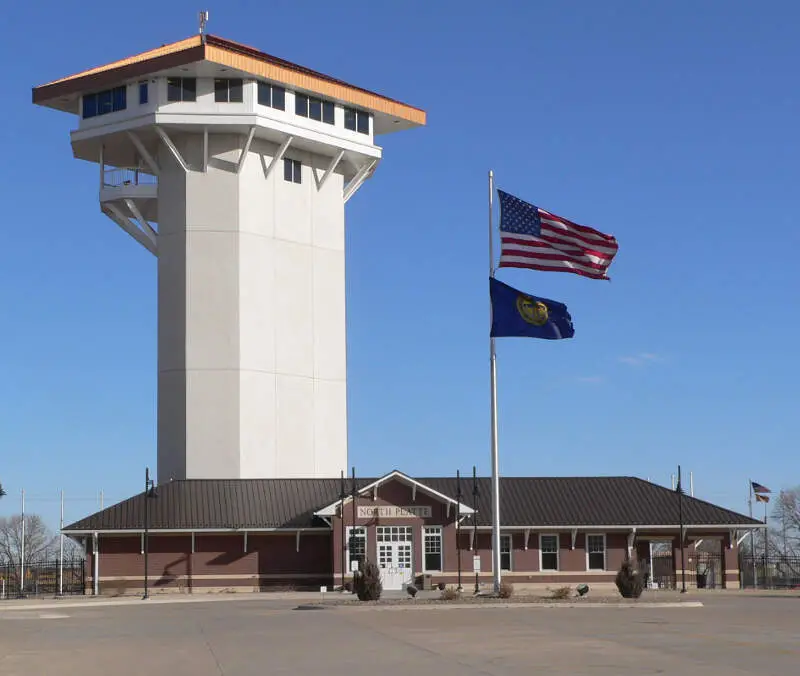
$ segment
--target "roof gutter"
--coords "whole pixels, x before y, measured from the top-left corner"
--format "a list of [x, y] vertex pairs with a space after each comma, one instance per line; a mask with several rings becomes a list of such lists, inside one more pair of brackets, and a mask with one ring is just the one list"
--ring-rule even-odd
[[[653, 530], [672, 530], [681, 528], [680, 524], [668, 525], [642, 525], [638, 524], [620, 525], [579, 525], [569, 524], [567, 525], [553, 525], [501, 526], [501, 530], [566, 531], [572, 530], [619, 531], [627, 531], [634, 529], [638, 531]], [[683, 529], [712, 529], [735, 530], [750, 529], [754, 530], [767, 528], [767, 524], [757, 523], [755, 524], [684, 524]], [[477, 530], [492, 530], [492, 525], [478, 525]], [[473, 525], [464, 527], [472, 529]]]
[[[166, 529], [148, 528], [148, 534], [162, 534], [225, 533], [283, 533], [314, 532], [330, 533], [330, 528], [324, 527], [278, 528], [261, 528], [257, 527], [249, 528], [229, 528], [221, 527], [219, 528], [170, 528]], [[61, 533], [65, 535], [87, 535], [95, 533], [102, 534], [137, 534], [145, 532], [143, 527], [137, 527], [126, 529], [62, 529]]]

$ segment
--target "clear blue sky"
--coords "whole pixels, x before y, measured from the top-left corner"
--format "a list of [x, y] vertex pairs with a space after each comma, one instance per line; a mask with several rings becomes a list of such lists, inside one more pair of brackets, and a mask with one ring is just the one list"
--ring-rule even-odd
[[[490, 470], [488, 353], [486, 173], [493, 168], [500, 187], [559, 214], [617, 236], [621, 247], [608, 284], [564, 274], [501, 270], [499, 277], [513, 286], [568, 303], [577, 331], [573, 341], [501, 340], [498, 345], [501, 473], [518, 475], [633, 474], [667, 484], [678, 462], [694, 473], [697, 495], [744, 512], [748, 477], [775, 489], [800, 483], [797, 466], [799, 358], [797, 256], [800, 245], [796, 206], [799, 180], [798, 4], [790, 2], [553, 3], [496, 1], [321, 2], [316, 0], [211, 3], [210, 31], [426, 109], [428, 127], [381, 138], [385, 157], [375, 176], [347, 206], [349, 410], [350, 459], [362, 476], [397, 468], [418, 476]], [[0, 478], [10, 495], [0, 502], [0, 515], [16, 511], [21, 487], [30, 495], [29, 506], [55, 524], [59, 489], [67, 493], [67, 521], [94, 510], [101, 487], [109, 504], [141, 489], [145, 465], [155, 466], [156, 358], [155, 260], [98, 211], [95, 166], [72, 159], [68, 133], [76, 119], [31, 105], [31, 86], [191, 35], [202, 3], [141, 1], [129, 6], [90, 0], [65, 8], [58, 2], [11, 3], [5, 10], [1, 60], [6, 65], [2, 126], [3, 245], [0, 249], [0, 305], [3, 311], [0, 401]]]

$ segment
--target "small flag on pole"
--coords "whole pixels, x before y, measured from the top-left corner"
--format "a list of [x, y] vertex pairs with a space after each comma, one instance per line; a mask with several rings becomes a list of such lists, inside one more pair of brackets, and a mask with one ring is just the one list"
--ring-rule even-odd
[[618, 245], [615, 238], [588, 227], [577, 224], [539, 208], [499, 189], [500, 212], [501, 253], [499, 267], [529, 268], [544, 271], [569, 272], [596, 279], [608, 279], [607, 270], [618, 250]]
[[751, 481], [752, 488], [753, 492], [757, 494], [762, 493], [771, 493], [770, 489], [758, 483]]
[[755, 497], [756, 501], [759, 502], [768, 503], [770, 500], [770, 496], [757, 493], [756, 492]]
[[493, 278], [490, 278], [490, 292], [492, 308], [492, 316], [491, 337], [529, 337], [547, 339], [563, 339], [573, 337], [574, 333], [571, 317], [565, 305], [555, 301], [526, 294]]

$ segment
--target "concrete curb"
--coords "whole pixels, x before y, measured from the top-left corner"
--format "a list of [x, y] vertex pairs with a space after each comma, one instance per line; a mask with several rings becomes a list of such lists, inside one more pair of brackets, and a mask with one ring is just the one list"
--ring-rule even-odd
[[422, 604], [416, 605], [412, 603], [400, 605], [332, 605], [326, 607], [337, 610], [378, 611], [445, 610], [480, 609], [490, 608], [499, 609], [584, 609], [592, 608], [611, 609], [619, 608], [626, 609], [636, 609], [697, 608], [704, 607], [703, 602], [660, 602], [626, 603], [541, 603], [534, 602], [528, 603], [496, 603], [444, 604]]
[[14, 612], [77, 608], [100, 608], [125, 606], [142, 607], [153, 605], [242, 601], [283, 602], [319, 602], [320, 594], [311, 592], [306, 596], [273, 596], [236, 594], [224, 595], [206, 595], [174, 597], [175, 596], [151, 597], [146, 601], [138, 597], [132, 597], [116, 599], [94, 599], [82, 601], [49, 601], [35, 602], [25, 601], [19, 602], [9, 601], [7, 605], [0, 601], [0, 616], [7, 612]]

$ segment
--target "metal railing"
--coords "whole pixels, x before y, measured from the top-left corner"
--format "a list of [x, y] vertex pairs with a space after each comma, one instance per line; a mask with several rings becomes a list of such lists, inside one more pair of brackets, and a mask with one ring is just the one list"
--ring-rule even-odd
[[119, 187], [133, 185], [158, 185], [158, 180], [156, 176], [147, 173], [138, 168], [118, 167], [106, 167], [103, 172], [103, 187]]
[[788, 556], [778, 555], [762, 556], [741, 555], [739, 560], [741, 585], [743, 588], [758, 589], [800, 589], [800, 556]]
[[63, 594], [68, 595], [84, 594], [85, 590], [85, 559], [81, 558], [64, 559], [62, 569], [58, 560], [52, 560], [26, 563], [24, 569], [24, 585], [20, 585], [20, 564], [0, 563], [0, 600], [25, 597], [48, 596], [58, 595], [60, 586]]

